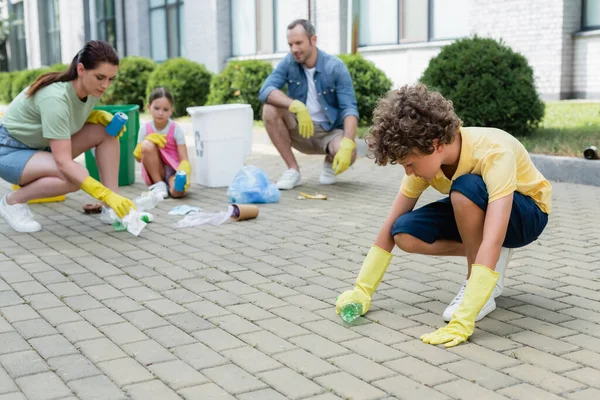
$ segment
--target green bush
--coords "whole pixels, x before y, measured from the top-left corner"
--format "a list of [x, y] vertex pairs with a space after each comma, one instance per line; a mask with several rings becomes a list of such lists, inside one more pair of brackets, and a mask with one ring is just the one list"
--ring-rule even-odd
[[524, 56], [514, 51], [502, 42], [487, 38], [476, 37], [459, 40], [442, 48], [441, 52], [431, 60], [421, 79], [422, 82], [439, 91], [447, 98], [453, 101], [456, 113], [462, 119], [465, 126], [480, 126], [500, 128], [515, 136], [526, 136], [536, 129], [544, 114], [544, 104], [540, 99], [535, 87], [533, 71]]
[[182, 58], [172, 58], [161, 64], [150, 74], [147, 87], [147, 96], [154, 89], [158, 87], [165, 87], [172, 93], [175, 103], [174, 117], [186, 115], [186, 108], [192, 106], [201, 106], [205, 105], [209, 92], [211, 78], [212, 74], [208, 71], [204, 65]]
[[363, 125], [370, 125], [372, 122], [373, 112], [378, 100], [390, 90], [392, 83], [385, 73], [379, 69], [371, 62], [365, 59], [359, 54], [344, 54], [339, 56], [345, 64], [349, 71], [354, 87], [360, 118], [359, 122]]
[[58, 63], [53, 65], [48, 68], [50, 72], [62, 72], [66, 71], [69, 67], [69, 65], [65, 64]]
[[12, 94], [12, 82], [18, 72], [0, 72], [0, 102], [5, 104], [9, 104], [13, 99]]
[[269, 75], [273, 69], [272, 65], [266, 61], [256, 60], [248, 60], [246, 61], [235, 61], [228, 63], [226, 67], [218, 74], [213, 76], [210, 85], [210, 93], [207, 101], [207, 105], [227, 104], [237, 103], [250, 104], [253, 110], [255, 120], [262, 120], [262, 104], [258, 98], [259, 91], [264, 81]]
[[157, 65], [153, 60], [147, 58], [135, 56], [129, 56], [121, 59], [116, 78], [102, 97], [103, 104], [137, 104], [143, 110], [146, 97], [146, 90], [150, 74], [156, 69]]
[[13, 99], [24, 89], [29, 86], [41, 75], [47, 72], [51, 72], [49, 68], [39, 68], [37, 69], [31, 69], [20, 71], [16, 73], [12, 82], [11, 95]]

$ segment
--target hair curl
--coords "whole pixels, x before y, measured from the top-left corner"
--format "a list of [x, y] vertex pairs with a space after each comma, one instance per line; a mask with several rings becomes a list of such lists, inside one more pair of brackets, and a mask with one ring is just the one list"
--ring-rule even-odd
[[434, 150], [434, 139], [438, 140], [440, 144], [449, 144], [453, 142], [462, 122], [455, 113], [452, 102], [444, 98], [439, 92], [430, 90], [423, 83], [410, 86], [406, 85], [398, 89], [389, 91], [386, 96], [379, 100], [374, 112], [373, 124], [366, 139], [368, 145], [370, 156], [379, 165], [395, 164], [412, 154], [432, 154]]

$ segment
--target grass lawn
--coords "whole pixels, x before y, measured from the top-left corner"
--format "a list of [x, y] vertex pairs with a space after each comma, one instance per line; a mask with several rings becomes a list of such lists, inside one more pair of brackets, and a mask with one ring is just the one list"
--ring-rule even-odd
[[518, 138], [530, 152], [566, 156], [583, 157], [583, 150], [590, 145], [600, 146], [600, 102], [571, 101], [546, 102], [545, 116], [537, 131], [530, 136]]
[[[546, 102], [545, 116], [537, 131], [527, 137], [519, 137], [519, 139], [531, 153], [535, 153], [578, 157], [583, 158], [583, 150], [590, 145], [600, 146], [600, 102], [594, 102], [573, 100]], [[358, 127], [358, 137], [365, 137], [368, 133], [368, 127]], [[262, 121], [254, 121], [255, 128], [264, 128]]]

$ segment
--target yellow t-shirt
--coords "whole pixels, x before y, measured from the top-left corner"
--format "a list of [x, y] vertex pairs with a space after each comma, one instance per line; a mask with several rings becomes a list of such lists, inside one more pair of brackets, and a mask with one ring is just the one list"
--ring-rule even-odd
[[447, 178], [441, 169], [430, 183], [418, 177], [405, 175], [402, 181], [401, 192], [409, 198], [418, 198], [429, 185], [444, 194], [448, 194], [453, 181], [464, 174], [476, 174], [482, 177], [486, 185], [489, 197], [488, 203], [503, 197], [515, 191], [532, 198], [544, 213], [551, 214], [551, 185], [537, 169], [533, 163], [525, 147], [515, 138], [506, 132], [495, 128], [461, 127], [462, 140], [460, 157], [457, 169], [451, 181]]

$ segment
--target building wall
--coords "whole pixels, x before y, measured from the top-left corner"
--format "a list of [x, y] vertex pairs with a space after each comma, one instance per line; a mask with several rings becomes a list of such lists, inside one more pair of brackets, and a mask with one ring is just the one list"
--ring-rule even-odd
[[230, 27], [230, 9], [228, 1], [210, 0], [204, 0], [193, 2], [185, 2], [185, 19], [184, 23], [185, 35], [185, 45], [186, 57], [196, 62], [203, 63], [211, 72], [218, 72], [224, 67], [231, 52]]
[[[525, 56], [533, 68], [537, 86], [544, 99], [579, 98], [600, 98], [600, 31], [580, 33], [582, 0], [470, 0], [470, 33], [502, 40], [508, 45]], [[208, 69], [214, 72], [220, 71], [231, 57], [231, 29], [230, 2], [226, 0], [186, 0], [184, 4], [185, 56], [194, 61], [205, 64]], [[379, 67], [392, 79], [394, 86], [413, 83], [421, 76], [431, 58], [449, 41], [364, 47], [359, 51]], [[351, 23], [349, 15], [354, 0], [330, 0], [324, 1], [290, 0], [298, 3], [298, 9], [309, 16], [308, 3], [311, 7], [310, 18], [316, 25], [319, 48], [334, 54], [345, 53], [350, 50]], [[148, 0], [115, 0], [117, 25], [117, 47], [121, 56], [132, 55], [151, 57], [151, 51]], [[85, 29], [84, 0], [60, 0], [62, 61], [68, 63], [85, 42]], [[25, 6], [28, 63], [30, 68], [41, 67], [38, 0], [24, 0]], [[262, 58], [277, 63], [283, 54], [265, 54], [259, 56], [239, 58]], [[270, 37], [264, 32], [260, 32], [260, 38]], [[95, 1], [90, 0], [90, 13]], [[274, 27], [260, 26], [265, 31]], [[260, 0], [272, 4], [271, 0]]]
[[446, 41], [424, 44], [411, 44], [395, 46], [385, 46], [366, 48], [360, 50], [361, 54], [368, 60], [373, 62], [379, 68], [392, 80], [394, 88], [407, 84], [412, 84], [417, 82], [425, 69], [426, 69], [431, 58], [435, 57], [440, 51], [442, 46], [451, 42]]
[[568, 3], [569, 7], [575, 7], [581, 0], [505, 0], [501, 1], [491, 0], [472, 1], [472, 31], [481, 36], [504, 40], [508, 46], [521, 53], [526, 57], [533, 68], [538, 89], [544, 99], [557, 99], [567, 97], [570, 93], [569, 83], [570, 79], [570, 69], [564, 57], [568, 56], [571, 46], [568, 29], [573, 29], [572, 15], [565, 24], [565, 9]]
[[600, 32], [596, 31], [592, 33], [584, 33], [574, 37], [573, 77], [573, 98], [583, 98], [600, 99]]

